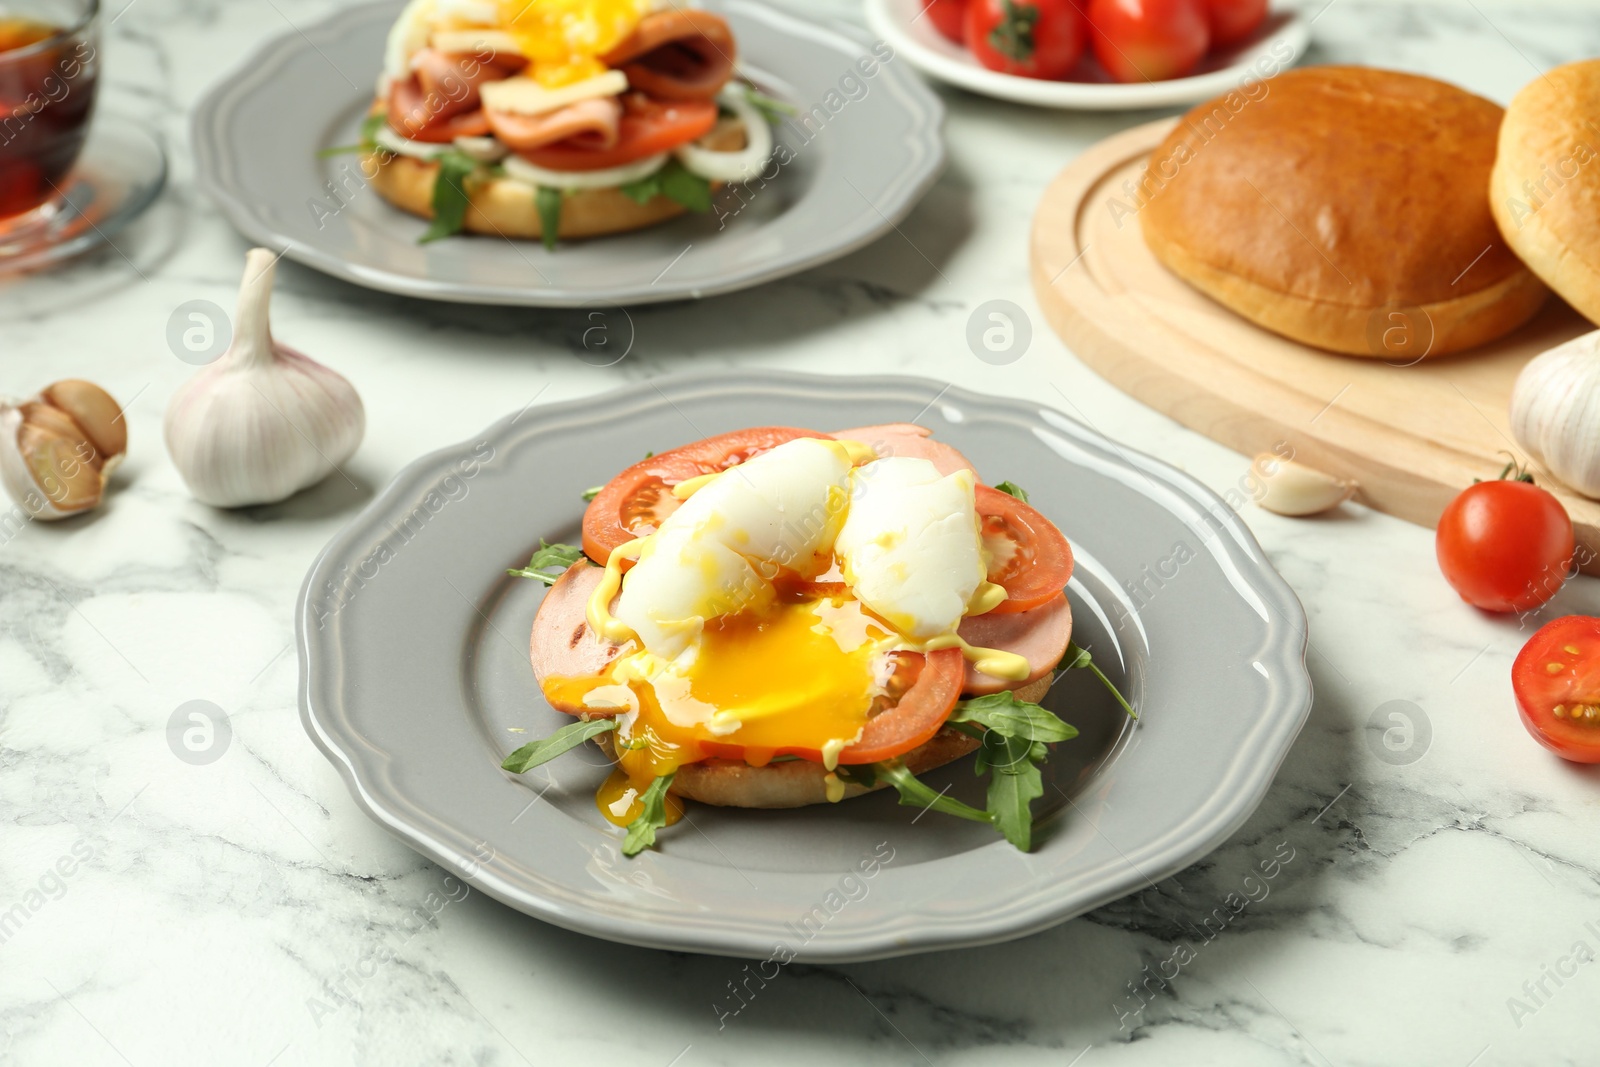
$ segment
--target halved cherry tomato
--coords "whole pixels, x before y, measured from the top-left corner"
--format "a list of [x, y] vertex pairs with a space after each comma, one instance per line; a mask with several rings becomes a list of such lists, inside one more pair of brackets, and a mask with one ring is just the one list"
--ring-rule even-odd
[[810, 430], [787, 427], [764, 427], [731, 432], [697, 441], [650, 457], [629, 467], [606, 484], [586, 509], [583, 522], [583, 548], [587, 556], [603, 566], [613, 549], [654, 531], [681, 503], [671, 495], [671, 487], [688, 479], [726, 469], [796, 438], [825, 438], [829, 435]]
[[1600, 763], [1600, 617], [1568, 616], [1550, 622], [1535, 633], [1518, 654], [1512, 666], [1512, 684], [1522, 721], [1537, 741], [1566, 760], [1585, 763]]
[[1572, 522], [1560, 502], [1547, 491], [1529, 482], [1503, 476], [1499, 479], [1480, 482], [1462, 491], [1443, 511], [1436, 530], [1436, 553], [1441, 571], [1463, 600], [1484, 610], [1502, 612], [1525, 610], [1547, 601], [1562, 586], [1576, 547]]
[[718, 105], [710, 100], [658, 101], [642, 93], [627, 93], [622, 99], [624, 110], [616, 143], [607, 149], [586, 143], [584, 135], [519, 154], [537, 166], [561, 171], [588, 171], [616, 167], [667, 151], [702, 137], [716, 124]]
[[[888, 697], [868, 720], [859, 739], [840, 753], [840, 764], [865, 764], [893, 758], [924, 744], [941, 729], [958, 699], [965, 674], [965, 659], [960, 649], [952, 648], [925, 653], [892, 652], [896, 663]], [[700, 747], [707, 756], [744, 761], [745, 746], [717, 741], [700, 741]], [[815, 748], [788, 747], [762, 751], [762, 760], [788, 754], [815, 762], [823, 762], [823, 754]]]
[[978, 485], [976, 489], [977, 510], [981, 518], [984, 544], [991, 557], [988, 580], [1004, 586], [1009, 596], [992, 610], [996, 613], [1015, 613], [1043, 605], [1062, 593], [1071, 577], [1073, 562], [1070, 546], [1063, 534], [1041, 513], [1010, 495], [988, 486]]

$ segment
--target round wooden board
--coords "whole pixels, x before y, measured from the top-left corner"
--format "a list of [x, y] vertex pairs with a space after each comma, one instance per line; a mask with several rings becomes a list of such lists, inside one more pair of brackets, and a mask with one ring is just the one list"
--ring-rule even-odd
[[[1507, 451], [1528, 462], [1508, 428], [1509, 393], [1520, 368], [1538, 352], [1595, 328], [1554, 296], [1532, 321], [1505, 339], [1464, 353], [1410, 363], [1330, 354], [1265, 331], [1192, 289], [1158, 262], [1143, 242], [1133, 190], [1148, 156], [1178, 121], [1169, 119], [1136, 127], [1093, 146], [1050, 183], [1035, 214], [1031, 238], [1031, 268], [1036, 296], [1053, 328], [1082, 361], [1119, 388], [1183, 424], [1248, 456], [1289, 448], [1297, 461], [1360, 484], [1359, 501], [1407, 520], [1433, 528], [1447, 502], [1476, 478], [1494, 477], [1504, 465]], [[1559, 497], [1574, 521], [1584, 571], [1600, 574], [1600, 504], [1573, 493], [1534, 463], [1535, 478]]]

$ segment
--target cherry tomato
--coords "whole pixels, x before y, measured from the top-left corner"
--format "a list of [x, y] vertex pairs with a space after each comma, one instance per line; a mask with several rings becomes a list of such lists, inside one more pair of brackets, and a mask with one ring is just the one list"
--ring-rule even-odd
[[1465, 601], [1488, 611], [1504, 612], [1524, 610], [1544, 603], [1561, 587], [1575, 550], [1573, 524], [1559, 501], [1545, 490], [1527, 481], [1503, 478], [1474, 484], [1453, 499], [1441, 516], [1436, 533], [1436, 553], [1443, 576]]
[[1122, 82], [1157, 81], [1184, 76], [1191, 72], [1210, 46], [1210, 33], [1202, 0], [1089, 0], [1088, 11], [1093, 49], [1098, 61], [1115, 80]]
[[710, 100], [659, 101], [636, 91], [623, 96], [624, 111], [620, 124], [617, 142], [609, 148], [601, 148], [585, 143], [584, 135], [519, 154], [535, 165], [553, 170], [586, 171], [616, 167], [663, 152], [698, 139], [710, 131], [717, 121], [718, 105]]
[[976, 487], [976, 506], [982, 521], [984, 545], [990, 556], [989, 580], [1005, 587], [1008, 595], [992, 612], [1001, 614], [1022, 612], [1042, 605], [1061, 595], [1071, 576], [1073, 561], [1070, 547], [1064, 535], [1041, 513], [1006, 493], [981, 485]]
[[822, 438], [828, 435], [809, 430], [785, 427], [766, 427], [742, 430], [707, 438], [649, 457], [624, 470], [605, 485], [585, 510], [582, 541], [585, 553], [598, 564], [604, 565], [613, 549], [654, 531], [681, 503], [671, 495], [671, 487], [687, 479], [726, 469], [792, 439], [807, 437]]
[[1550, 622], [1535, 633], [1518, 654], [1512, 668], [1512, 684], [1521, 718], [1530, 733], [1543, 745], [1569, 761], [1600, 764], [1600, 619], [1586, 616], [1567, 616]]
[[969, 0], [930, 0], [926, 6], [926, 13], [934, 26], [944, 37], [958, 44], [964, 43], [965, 35], [965, 23]]
[[1070, 72], [1084, 52], [1087, 36], [1087, 27], [1082, 13], [1073, 0], [970, 0], [966, 13], [965, 42], [976, 59], [987, 68], [1019, 76], [1044, 79], [1060, 79]]
[[1253, 35], [1266, 18], [1269, 0], [1204, 0], [1205, 13], [1210, 33], [1210, 47], [1214, 49], [1227, 47], [1245, 41]]

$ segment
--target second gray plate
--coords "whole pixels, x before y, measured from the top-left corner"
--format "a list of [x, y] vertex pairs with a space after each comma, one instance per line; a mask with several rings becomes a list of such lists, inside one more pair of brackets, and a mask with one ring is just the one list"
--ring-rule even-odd
[[245, 236], [309, 266], [366, 287], [434, 300], [490, 304], [562, 307], [632, 305], [706, 296], [740, 289], [809, 268], [860, 248], [896, 226], [932, 184], [943, 165], [942, 105], [891, 50], [852, 30], [825, 28], [747, 0], [707, 0], [732, 23], [745, 73], [773, 96], [795, 104], [800, 114], [782, 122], [774, 137], [789, 150], [772, 178], [721, 190], [712, 211], [636, 232], [567, 243], [550, 253], [537, 242], [464, 235], [418, 246], [426, 223], [389, 205], [367, 186], [355, 155], [318, 159], [318, 150], [351, 142], [371, 102], [385, 37], [401, 6], [386, 2], [354, 8], [273, 40], [207, 93], [196, 108], [191, 128], [198, 184]]
[[[1258, 804], [1310, 708], [1305, 613], [1240, 520], [1213, 492], [1164, 464], [1121, 448], [1053, 409], [908, 378], [723, 373], [657, 380], [595, 397], [528, 410], [411, 465], [329, 545], [308, 574], [297, 611], [303, 723], [374, 819], [413, 847], [514, 908], [569, 929], [629, 944], [749, 957], [844, 962], [1005, 940], [1054, 924], [1178, 871], [1224, 841]], [[585, 746], [520, 779], [498, 769], [503, 755], [569, 720], [544, 703], [528, 662], [528, 633], [544, 587], [503, 571], [524, 564], [539, 540], [578, 541], [584, 492], [647, 453], [712, 434], [765, 423], [828, 429], [917, 419], [969, 456], [987, 481], [1013, 480], [1069, 535], [1077, 565], [1069, 587], [1076, 637], [1143, 711], [1136, 728], [1085, 671], [1067, 672], [1046, 702], [1083, 732], [1050, 756], [1035, 851], [1024, 856], [987, 828], [899, 806], [890, 794], [785, 812], [692, 807], [684, 821], [660, 834], [658, 850], [624, 859], [620, 832], [599, 818], [592, 794], [608, 768], [598, 750]], [[925, 776], [934, 788], [982, 805], [970, 757]]]

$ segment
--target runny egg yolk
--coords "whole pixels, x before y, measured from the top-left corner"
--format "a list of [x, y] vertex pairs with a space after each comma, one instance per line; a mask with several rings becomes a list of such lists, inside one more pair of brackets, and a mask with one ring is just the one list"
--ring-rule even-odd
[[723, 754], [760, 767], [781, 753], [804, 756], [833, 767], [841, 750], [858, 737], [878, 696], [885, 692], [895, 663], [882, 653], [895, 635], [853, 600], [842, 597], [785, 597], [763, 607], [708, 620], [687, 667], [639, 652], [619, 659], [601, 676], [546, 679], [546, 696], [598, 707], [628, 705], [613, 736], [619, 764], [596, 798], [605, 818], [624, 826], [639, 814], [638, 796], [655, 778], [672, 772], [684, 764]]
[[563, 86], [599, 75], [608, 68], [599, 59], [628, 37], [649, 10], [649, 0], [498, 0], [501, 27], [515, 39], [520, 52], [530, 60], [529, 73], [539, 83], [549, 87]]

